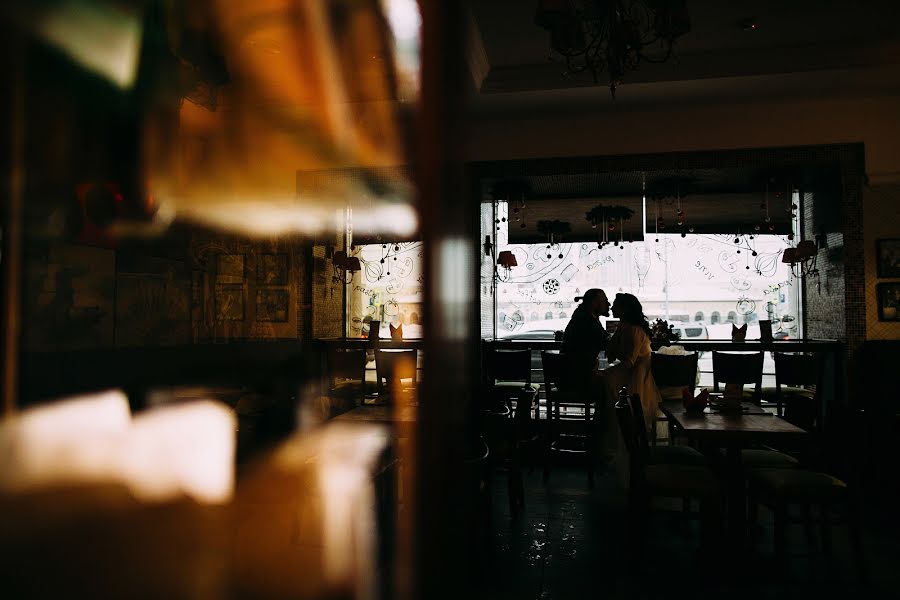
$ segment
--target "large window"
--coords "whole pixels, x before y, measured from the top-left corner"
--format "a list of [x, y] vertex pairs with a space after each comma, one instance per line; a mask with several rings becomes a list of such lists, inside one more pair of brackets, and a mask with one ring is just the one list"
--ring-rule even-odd
[[347, 289], [347, 335], [353, 337], [368, 336], [371, 322], [380, 321], [379, 337], [390, 338], [390, 325], [403, 325], [403, 338], [420, 338], [422, 334], [421, 318], [422, 314], [422, 242], [405, 242], [400, 243], [362, 245], [355, 248], [353, 255], [359, 257], [362, 269], [360, 273], [355, 274]]
[[[599, 247], [596, 242], [560, 243], [548, 248], [548, 244], [508, 244], [505, 227], [496, 228], [497, 251], [511, 250], [518, 265], [509, 270], [499, 268], [495, 292], [496, 334], [501, 337], [537, 331], [564, 329], [575, 306], [574, 298], [593, 286], [605, 289], [611, 301], [618, 292], [632, 293], [640, 299], [648, 318], [664, 318], [696, 333], [693, 338], [730, 339], [732, 323], [748, 325], [747, 339], [759, 338], [759, 320], [771, 320], [776, 338], [799, 337], [799, 282], [792, 277], [788, 265], [781, 262], [781, 253], [791, 243], [786, 236], [756, 235], [646, 234], [644, 241]], [[498, 221], [505, 224], [506, 202], [497, 204]]]

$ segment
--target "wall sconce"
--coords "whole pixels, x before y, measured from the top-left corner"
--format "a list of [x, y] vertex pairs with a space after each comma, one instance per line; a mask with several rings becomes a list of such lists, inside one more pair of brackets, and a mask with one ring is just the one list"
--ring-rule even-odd
[[789, 247], [784, 250], [782, 257], [782, 262], [790, 265], [792, 275], [799, 278], [804, 276], [817, 274], [816, 264], [817, 260], [818, 250], [816, 243], [812, 240], [803, 240], [798, 243], [796, 247]]
[[361, 270], [361, 264], [359, 258], [355, 256], [348, 256], [345, 250], [339, 250], [334, 252], [332, 260], [334, 272], [332, 279], [333, 283], [342, 283], [347, 284], [351, 283], [353, 276], [356, 272]]
[[502, 281], [508, 281], [511, 275], [511, 268], [518, 266], [517, 260], [513, 252], [506, 250], [500, 252], [497, 259], [497, 265], [503, 269], [503, 274], [495, 270], [496, 278]]

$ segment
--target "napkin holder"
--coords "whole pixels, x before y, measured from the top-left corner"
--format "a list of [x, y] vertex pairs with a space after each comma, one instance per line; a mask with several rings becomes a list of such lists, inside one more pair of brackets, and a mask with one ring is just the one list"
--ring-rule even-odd
[[689, 388], [685, 387], [682, 391], [682, 399], [685, 410], [690, 413], [702, 413], [708, 404], [709, 394], [708, 390], [704, 389], [699, 392], [697, 396], [693, 396]]
[[720, 405], [720, 412], [735, 412], [740, 413], [742, 409], [743, 391], [743, 384], [735, 383], [726, 383]]
[[379, 339], [380, 325], [380, 321], [373, 320], [369, 323], [368, 340], [371, 341], [376, 341]]
[[772, 323], [770, 320], [759, 320], [760, 334], [760, 342], [773, 342]]

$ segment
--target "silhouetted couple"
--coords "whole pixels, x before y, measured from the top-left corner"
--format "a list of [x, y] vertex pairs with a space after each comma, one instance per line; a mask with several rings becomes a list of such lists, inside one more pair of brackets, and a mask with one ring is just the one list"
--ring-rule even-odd
[[[566, 387], [586, 393], [596, 404], [595, 420], [598, 451], [603, 459], [608, 460], [617, 457], [623, 450], [614, 410], [614, 406], [619, 388], [627, 387], [629, 394], [639, 393], [649, 427], [655, 417], [659, 400], [659, 394], [650, 370], [651, 347], [650, 342], [650, 328], [639, 300], [633, 294], [619, 293], [611, 306], [604, 290], [592, 288], [574, 300], [582, 302], [574, 312], [563, 336], [562, 352], [566, 356], [567, 374]], [[600, 321], [600, 316], [609, 316], [611, 308], [612, 316], [619, 320], [611, 339]], [[604, 350], [611, 367], [599, 370], [599, 353]]]

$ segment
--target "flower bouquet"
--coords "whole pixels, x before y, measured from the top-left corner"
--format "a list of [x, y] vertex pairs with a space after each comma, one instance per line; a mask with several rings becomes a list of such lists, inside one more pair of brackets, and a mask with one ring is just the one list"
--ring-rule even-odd
[[652, 322], [650, 327], [651, 331], [651, 344], [657, 347], [667, 345], [680, 339], [680, 333], [664, 319], [657, 319]]

